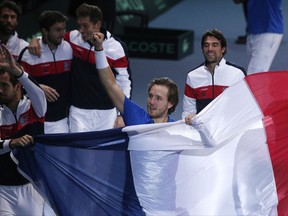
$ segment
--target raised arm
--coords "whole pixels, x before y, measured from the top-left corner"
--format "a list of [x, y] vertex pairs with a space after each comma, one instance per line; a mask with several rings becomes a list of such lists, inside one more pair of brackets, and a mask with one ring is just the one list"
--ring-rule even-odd
[[[0, 66], [3, 73], [9, 73], [18, 78], [18, 79], [27, 92], [34, 108], [39, 117], [44, 117], [46, 110], [46, 101], [44, 93], [40, 87], [36, 84], [29, 80], [28, 76], [19, 65], [16, 64], [14, 59], [5, 46], [1, 44], [0, 47]], [[12, 139], [3, 139], [5, 140], [0, 139], [0, 154], [4, 154], [8, 152], [13, 148], [18, 147], [24, 147], [32, 143], [33, 143], [33, 136], [26, 134], [22, 136]], [[12, 105], [8, 108], [14, 107], [16, 111], [19, 102], [22, 95], [22, 91], [19, 91], [19, 87], [17, 87], [16, 96], [15, 94], [10, 97], [9, 102], [4, 102], [5, 106]], [[16, 87], [8, 87], [8, 91], [14, 88], [16, 89]], [[4, 82], [4, 86], [10, 86]]]
[[43, 91], [37, 83], [21, 68], [21, 66], [16, 64], [14, 59], [8, 50], [4, 45], [1, 45], [0, 58], [0, 65], [3, 69], [17, 77], [20, 82], [26, 91], [32, 103], [32, 105], [34, 109], [38, 116], [38, 117], [42, 117], [45, 115], [47, 108], [47, 104], [45, 96]]
[[114, 74], [109, 66], [102, 44], [104, 39], [104, 35], [98, 32], [93, 34], [94, 40], [93, 39], [93, 44], [95, 48], [95, 53], [96, 67], [99, 73], [99, 77], [115, 107], [122, 113], [123, 113], [124, 109], [124, 103], [125, 95], [121, 89], [117, 84], [115, 80]]
[[16, 77], [18, 78], [22, 76], [24, 72], [23, 71], [20, 67], [16, 65], [16, 63], [14, 59], [6, 47], [2, 44], [0, 46], [0, 67], [4, 69], [6, 71], [10, 73]]

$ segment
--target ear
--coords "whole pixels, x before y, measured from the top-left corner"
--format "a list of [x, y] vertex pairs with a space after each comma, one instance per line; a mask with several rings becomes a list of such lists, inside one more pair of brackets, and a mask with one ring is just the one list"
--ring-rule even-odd
[[173, 108], [173, 104], [170, 102], [168, 102], [168, 108], [169, 110], [172, 106]]
[[22, 93], [22, 86], [20, 82], [18, 82], [15, 86], [16, 91]]
[[223, 47], [222, 50], [222, 54], [224, 54], [226, 50], [226, 47]]
[[100, 29], [102, 24], [102, 22], [100, 20], [96, 22], [95, 27], [98, 29]]
[[44, 37], [45, 34], [46, 36], [48, 32], [45, 28], [41, 28], [41, 31]]

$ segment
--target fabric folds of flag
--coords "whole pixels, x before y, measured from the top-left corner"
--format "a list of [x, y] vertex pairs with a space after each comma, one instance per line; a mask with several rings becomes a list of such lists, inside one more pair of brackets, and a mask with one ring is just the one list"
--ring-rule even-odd
[[17, 161], [20, 172], [31, 181], [40, 194], [47, 200], [58, 215], [68, 216], [91, 215], [103, 216], [112, 215], [129, 215], [133, 216], [144, 215], [140, 206], [135, 192], [131, 170], [129, 155], [127, 150], [128, 140], [128, 136], [119, 129], [97, 132], [93, 132], [69, 134], [44, 135], [35, 138], [35, 145], [22, 149], [17, 149], [13, 150], [13, 157]]
[[278, 215], [288, 215], [287, 193], [288, 175], [288, 159], [287, 155], [288, 143], [288, 90], [287, 86], [288, 78], [288, 71], [279, 71], [251, 75], [226, 90], [208, 106], [193, 119], [193, 127], [189, 127], [182, 122], [177, 122], [173, 124], [158, 124], [146, 126], [136, 126], [125, 128], [130, 137], [129, 146], [132, 168], [136, 191], [141, 205], [147, 215]]
[[104, 131], [74, 134], [42, 135], [36, 138], [36, 144], [23, 149], [13, 149], [13, 155], [20, 171], [29, 179], [60, 215], [143, 215], [143, 210], [147, 215], [156, 216], [182, 215], [188, 216], [197, 215], [277, 215], [281, 216], [288, 215], [288, 159], [287, 155], [288, 135], [288, 87], [288, 71], [277, 71], [249, 75], [243, 80], [228, 88], [193, 119], [193, 126], [188, 126], [182, 121], [171, 123], [141, 125]]

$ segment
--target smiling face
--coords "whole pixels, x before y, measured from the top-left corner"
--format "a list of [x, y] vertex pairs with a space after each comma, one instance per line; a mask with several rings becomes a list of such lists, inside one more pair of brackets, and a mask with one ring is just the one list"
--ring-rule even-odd
[[216, 38], [212, 36], [207, 36], [203, 43], [202, 50], [206, 63], [207, 64], [218, 64], [222, 58], [225, 52], [226, 48], [221, 46], [221, 41]]
[[77, 18], [77, 22], [79, 27], [79, 31], [81, 34], [84, 41], [87, 42], [91, 40], [92, 38], [92, 34], [95, 32], [100, 32], [101, 22], [102, 21], [96, 21], [98, 22], [94, 23], [91, 21], [89, 16], [85, 17], [81, 17]]
[[168, 89], [166, 86], [158, 85], [154, 84], [148, 93], [147, 104], [147, 111], [151, 118], [156, 122], [164, 122], [164, 120], [167, 120], [168, 112], [169, 109], [173, 106], [168, 100]]

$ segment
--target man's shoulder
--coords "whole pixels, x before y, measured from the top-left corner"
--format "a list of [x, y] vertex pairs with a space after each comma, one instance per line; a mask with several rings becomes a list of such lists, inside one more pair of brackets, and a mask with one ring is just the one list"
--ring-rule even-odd
[[205, 64], [203, 63], [201, 63], [201, 64], [189, 70], [187, 73], [189, 75], [195, 74], [203, 71], [204, 69]]
[[60, 43], [59, 48], [67, 50], [71, 50], [72, 53], [72, 48], [70, 43], [64, 40], [62, 40], [61, 45]]
[[109, 47], [116, 46], [119, 50], [119, 48], [122, 49], [123, 49], [122, 45], [120, 41], [121, 40], [116, 38], [112, 36], [104, 40], [103, 45], [105, 49], [105, 47], [107, 48], [111, 48]]
[[106, 56], [110, 57], [110, 58], [114, 59], [123, 58], [121, 57], [126, 56], [125, 50], [121, 43], [114, 38], [115, 37], [109, 37], [111, 38], [107, 38], [103, 43], [103, 45], [105, 52]]
[[17, 38], [19, 39], [19, 44], [23, 47], [25, 47], [29, 45], [29, 43], [25, 40], [21, 38]]
[[72, 30], [67, 32], [66, 32], [64, 36], [64, 40], [70, 42], [72, 40], [81, 36], [80, 32], [77, 30]]
[[241, 66], [232, 62], [228, 61], [226, 61], [225, 64], [229, 67], [230, 67], [234, 69], [234, 71], [242, 73], [245, 75], [246, 75], [246, 69], [245, 71], [244, 67]]
[[28, 46], [30, 44], [25, 40], [23, 39], [18, 37], [17, 33], [16, 33], [12, 36], [11, 36], [6, 45], [9, 51], [13, 53], [11, 54], [19, 54], [21, 50]]

